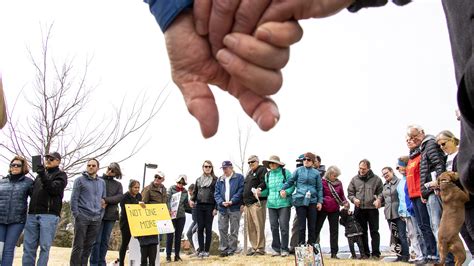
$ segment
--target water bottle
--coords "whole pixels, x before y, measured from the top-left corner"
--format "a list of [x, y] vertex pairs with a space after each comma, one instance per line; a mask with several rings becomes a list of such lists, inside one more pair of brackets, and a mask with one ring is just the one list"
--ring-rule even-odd
[[310, 202], [311, 194], [312, 193], [308, 190], [305, 195], [305, 197], [303, 203], [305, 206], [309, 206]]

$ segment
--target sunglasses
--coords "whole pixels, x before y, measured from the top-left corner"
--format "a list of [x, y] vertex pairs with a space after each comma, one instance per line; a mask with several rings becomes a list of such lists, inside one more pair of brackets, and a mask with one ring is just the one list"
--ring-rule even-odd
[[161, 180], [163, 178], [160, 176], [155, 176], [155, 179], [157, 179]]
[[248, 163], [249, 165], [255, 163], [256, 161], [254, 159], [253, 161], [249, 161]]
[[56, 160], [55, 158], [51, 157], [47, 157], [46, 159], [47, 161], [52, 162]]
[[97, 165], [93, 165], [89, 164], [86, 166], [89, 167], [93, 168], [97, 167]]
[[303, 158], [303, 161], [314, 161], [312, 159], [308, 158]]
[[447, 144], [448, 141], [446, 141], [442, 143], [439, 143], [440, 146], [443, 147]]
[[22, 164], [18, 164], [13, 163], [9, 165], [11, 166], [9, 167], [16, 168], [21, 168], [22, 166]]
[[204, 165], [203, 168], [212, 168], [212, 166], [208, 165]]

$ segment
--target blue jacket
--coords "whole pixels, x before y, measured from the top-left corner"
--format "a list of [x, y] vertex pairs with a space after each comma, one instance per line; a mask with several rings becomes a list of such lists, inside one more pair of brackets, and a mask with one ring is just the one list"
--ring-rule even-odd
[[0, 224], [25, 223], [26, 219], [27, 211], [27, 199], [31, 194], [33, 184], [33, 180], [25, 176], [26, 175], [14, 176], [9, 175], [0, 180]]
[[233, 204], [229, 207], [224, 207], [223, 202], [225, 202], [225, 192], [227, 188], [225, 186], [225, 181], [224, 176], [220, 177], [216, 183], [214, 196], [217, 204], [218, 205], [218, 209], [221, 213], [225, 213], [227, 211], [240, 211], [240, 206], [242, 205], [242, 201], [244, 185], [244, 176], [238, 173], [234, 173], [230, 178], [230, 200]]
[[77, 178], [74, 182], [71, 198], [71, 210], [74, 217], [76, 217], [80, 214], [88, 220], [96, 221], [101, 220], [104, 214], [104, 210], [101, 205], [101, 200], [106, 197], [106, 193], [105, 184], [104, 180], [98, 177], [94, 178], [90, 177], [85, 171], [81, 176]]
[[194, 0], [144, 0], [144, 2], [148, 3], [151, 12], [155, 17], [156, 20], [160, 26], [161, 29], [164, 33], [171, 24], [174, 20], [181, 12], [187, 8], [192, 7]]
[[282, 189], [286, 189], [294, 185], [295, 185], [295, 191], [292, 196], [292, 200], [293, 206], [304, 206], [304, 200], [305, 196], [308, 191], [311, 193], [309, 204], [323, 203], [323, 193], [322, 182], [319, 171], [311, 167], [307, 167], [301, 166], [295, 170], [291, 178], [290, 177], [284, 185]]

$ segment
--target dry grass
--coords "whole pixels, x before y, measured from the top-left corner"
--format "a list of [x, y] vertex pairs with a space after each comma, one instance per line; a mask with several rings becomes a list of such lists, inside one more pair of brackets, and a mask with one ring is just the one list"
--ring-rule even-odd
[[[286, 258], [266, 256], [255, 256], [249, 257], [241, 255], [232, 256], [232, 257], [221, 258], [217, 256], [212, 256], [206, 259], [190, 258], [186, 255], [182, 255], [183, 261], [179, 262], [165, 263], [165, 257], [162, 252], [161, 261], [163, 265], [234, 265], [251, 266], [249, 265], [272, 266], [278, 265], [285, 266], [290, 266], [294, 265], [294, 256], [286, 257]], [[404, 265], [401, 263], [387, 263], [379, 261], [369, 260], [360, 261], [356, 260], [331, 259], [325, 257], [324, 260], [325, 265], [343, 265], [347, 266], [364, 265]], [[49, 265], [69, 265], [69, 261], [71, 250], [70, 248], [66, 248], [52, 247], [50, 253]], [[14, 265], [21, 266], [22, 247], [16, 249], [15, 256]], [[109, 262], [119, 257], [117, 251], [109, 251], [107, 254], [107, 261]]]

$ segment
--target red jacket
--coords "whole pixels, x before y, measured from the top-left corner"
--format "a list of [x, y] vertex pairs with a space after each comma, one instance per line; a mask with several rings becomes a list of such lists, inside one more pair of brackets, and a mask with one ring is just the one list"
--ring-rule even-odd
[[421, 154], [418, 154], [417, 156], [409, 160], [406, 169], [407, 184], [409, 196], [411, 199], [421, 197], [420, 180], [420, 166]]

